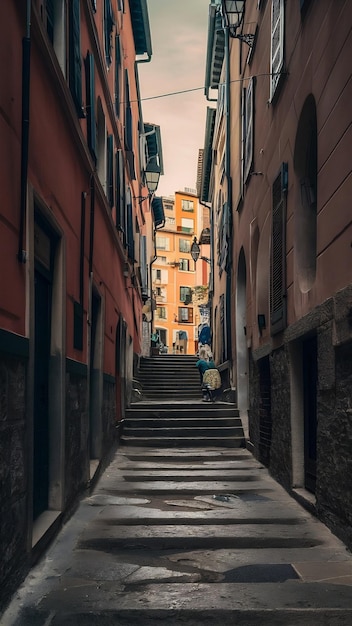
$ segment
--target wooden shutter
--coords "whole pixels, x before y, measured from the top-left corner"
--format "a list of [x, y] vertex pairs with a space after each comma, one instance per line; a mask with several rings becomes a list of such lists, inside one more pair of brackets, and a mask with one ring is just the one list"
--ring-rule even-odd
[[86, 83], [87, 115], [87, 139], [89, 148], [95, 163], [97, 162], [96, 137], [96, 126], [95, 103], [95, 72], [94, 57], [89, 51], [86, 60]]
[[270, 70], [271, 74], [270, 87], [270, 100], [272, 100], [280, 79], [280, 73], [283, 68], [284, 60], [284, 0], [272, 0], [271, 27], [271, 59]]
[[120, 35], [116, 35], [115, 40], [115, 110], [116, 116], [120, 117], [120, 80], [121, 62]]
[[286, 220], [287, 171], [287, 164], [283, 163], [279, 174], [274, 182], [272, 190], [272, 230], [271, 255], [270, 305], [271, 325], [271, 334], [273, 335], [283, 330], [286, 326]]
[[134, 250], [134, 240], [133, 217], [133, 211], [132, 198], [130, 190], [128, 190], [128, 194], [126, 206], [127, 216], [126, 214], [127, 239], [126, 237], [127, 249], [127, 254], [129, 258], [133, 263], [135, 259]]
[[111, 35], [114, 24], [113, 14], [112, 11], [111, 0], [104, 0], [104, 34], [105, 54], [106, 62], [108, 67], [110, 67], [112, 61], [111, 54]]
[[118, 150], [116, 153], [116, 168], [115, 166], [116, 174], [116, 200], [115, 198], [116, 206], [116, 228], [121, 232], [125, 233], [125, 223], [124, 219], [125, 211], [125, 172], [123, 164], [123, 158], [122, 151]]
[[244, 133], [245, 131], [244, 144], [244, 184], [249, 176], [253, 161], [253, 136], [254, 100], [254, 79], [252, 78], [249, 82], [246, 90], [245, 97]]
[[113, 135], [108, 135], [107, 140], [107, 197], [111, 208], [114, 204], [114, 200], [113, 171], [114, 170], [113, 165]]
[[83, 118], [85, 116], [82, 105], [82, 86], [81, 63], [80, 32], [80, 0], [71, 0], [69, 7], [70, 12], [69, 15], [69, 86], [79, 117]]

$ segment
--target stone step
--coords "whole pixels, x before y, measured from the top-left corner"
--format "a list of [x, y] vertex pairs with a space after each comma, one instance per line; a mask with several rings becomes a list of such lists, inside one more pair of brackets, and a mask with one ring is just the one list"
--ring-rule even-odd
[[183, 436], [170, 438], [164, 437], [139, 437], [129, 436], [122, 434], [121, 443], [125, 445], [131, 445], [135, 447], [140, 447], [175, 448], [188, 448], [201, 447], [205, 448], [210, 446], [228, 448], [237, 448], [244, 447], [244, 440], [243, 436], [239, 437], [220, 437], [187, 437]]
[[177, 417], [172, 418], [166, 417], [153, 418], [143, 417], [132, 417], [128, 416], [122, 421], [124, 429], [129, 428], [164, 428], [212, 428], [217, 429], [225, 427], [238, 428], [242, 428], [242, 424], [240, 418], [232, 417], [218, 417], [215, 419], [212, 417], [199, 417], [195, 418], [181, 417], [183, 418]]
[[124, 435], [132, 437], [148, 437], [152, 438], [157, 437], [169, 438], [173, 437], [178, 439], [183, 438], [214, 437], [242, 437], [242, 425], [238, 426], [230, 426], [210, 427], [206, 425], [195, 426], [193, 427], [189, 425], [185, 426], [177, 427], [162, 425], [150, 428], [141, 426], [137, 427], [132, 427], [128, 422], [123, 424], [123, 431]]
[[211, 414], [219, 413], [220, 411], [224, 413], [232, 413], [237, 416], [239, 413], [237, 406], [233, 404], [224, 402], [208, 403], [203, 403], [199, 398], [193, 402], [172, 402], [174, 401], [160, 403], [157, 399], [153, 399], [146, 401], [142, 401], [134, 404], [128, 409], [126, 409], [126, 413], [138, 411], [148, 411], [152, 414], [163, 414], [167, 412], [172, 414], [176, 411], [182, 413], [188, 412], [192, 415], [194, 415], [198, 412], [202, 414], [205, 412], [211, 412]]

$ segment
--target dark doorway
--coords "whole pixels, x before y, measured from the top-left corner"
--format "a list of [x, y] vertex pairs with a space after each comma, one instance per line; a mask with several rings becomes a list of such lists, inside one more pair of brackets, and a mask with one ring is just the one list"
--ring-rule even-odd
[[35, 222], [35, 265], [34, 288], [35, 318], [34, 349], [34, 405], [33, 428], [33, 519], [37, 518], [42, 512], [48, 509], [49, 487], [50, 446], [49, 383], [51, 332], [52, 294], [54, 242], [48, 231]]
[[317, 338], [314, 336], [304, 341], [303, 346], [303, 390], [304, 412], [304, 466], [305, 488], [315, 494], [316, 478], [316, 461], [317, 419]]

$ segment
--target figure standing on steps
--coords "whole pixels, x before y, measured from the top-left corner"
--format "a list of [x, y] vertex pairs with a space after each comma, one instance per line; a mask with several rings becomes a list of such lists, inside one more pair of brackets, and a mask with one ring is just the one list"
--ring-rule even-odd
[[199, 352], [199, 359], [196, 363], [196, 368], [197, 366], [200, 376], [200, 381], [201, 387], [203, 391], [203, 400], [206, 400], [208, 398], [208, 394], [206, 390], [203, 390], [203, 378], [206, 371], [210, 369], [213, 370], [215, 369], [217, 372], [214, 361], [207, 358], [207, 353], [205, 348], [201, 348]]

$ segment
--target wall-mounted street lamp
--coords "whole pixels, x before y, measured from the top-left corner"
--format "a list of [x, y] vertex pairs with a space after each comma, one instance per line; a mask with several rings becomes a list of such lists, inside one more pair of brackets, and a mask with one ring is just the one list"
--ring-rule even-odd
[[199, 258], [203, 260], [209, 264], [211, 264], [211, 260], [207, 257], [203, 256], [200, 256], [200, 247], [196, 237], [195, 236], [193, 242], [191, 246], [190, 253], [192, 258], [195, 263], [197, 262]]
[[146, 199], [150, 198], [155, 192], [158, 186], [159, 181], [161, 173], [161, 169], [156, 157], [152, 157], [149, 162], [145, 170], [144, 175], [145, 184], [148, 189], [148, 196], [138, 196], [137, 199], [141, 202]]
[[252, 47], [254, 42], [255, 34], [237, 34], [237, 29], [242, 25], [243, 21], [245, 6], [245, 0], [222, 0], [222, 10], [223, 14], [226, 19], [226, 25], [229, 31], [230, 37], [239, 39], [245, 43], [250, 47]]
[[198, 261], [200, 254], [200, 247], [197, 241], [197, 239], [195, 236], [193, 242], [191, 246], [190, 253], [192, 258], [195, 263]]

